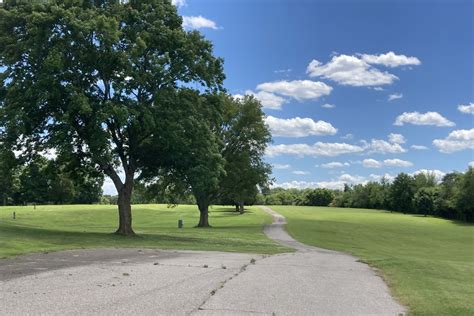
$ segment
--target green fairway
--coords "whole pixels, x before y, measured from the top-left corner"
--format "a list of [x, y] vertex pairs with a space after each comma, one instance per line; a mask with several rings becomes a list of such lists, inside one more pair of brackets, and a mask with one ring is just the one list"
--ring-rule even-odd
[[[166, 205], [133, 205], [134, 227], [137, 237], [124, 237], [113, 234], [117, 226], [118, 219], [116, 206], [90, 205], [73, 205], [69, 206], [38, 206], [35, 211], [32, 206], [22, 207], [0, 207], [0, 258], [29, 253], [84, 248], [119, 247], [147, 247], [169, 249], [205, 250], [260, 253], [275, 253], [288, 251], [267, 238], [262, 231], [263, 224], [271, 222], [271, 218], [256, 207], [250, 208], [243, 216], [236, 213], [233, 208], [214, 207], [210, 208], [210, 222], [213, 228], [194, 228], [198, 221], [199, 213], [196, 206], [186, 205], [168, 209]], [[177, 223], [180, 218], [184, 220], [185, 228], [177, 229]], [[12, 219], [12, 212], [16, 212], [16, 220]]]
[[474, 225], [435, 218], [401, 214], [375, 210], [318, 207], [273, 206], [274, 210], [279, 212], [288, 219], [287, 231], [295, 238], [307, 244], [329, 249], [339, 250], [353, 254], [374, 267], [381, 270], [384, 277], [390, 286], [394, 295], [409, 308], [412, 315], [474, 315]]

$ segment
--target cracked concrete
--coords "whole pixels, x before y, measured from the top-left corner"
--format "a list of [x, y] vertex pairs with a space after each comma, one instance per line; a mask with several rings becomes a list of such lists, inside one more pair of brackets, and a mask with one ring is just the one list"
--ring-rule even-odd
[[76, 250], [45, 254], [34, 254], [6, 260], [0, 260], [0, 315], [24, 315], [28, 314], [55, 315], [95, 315], [114, 314], [118, 315], [135, 314], [183, 315], [190, 314], [206, 301], [212, 291], [221, 286], [222, 282], [241, 272], [242, 267], [250, 262], [252, 258], [258, 259], [264, 257], [259, 255], [232, 253], [192, 251], [167, 251], [146, 249], [142, 250], [132, 249], [97, 249], [95, 250]]
[[267, 207], [261, 207], [273, 217], [273, 223], [265, 227], [264, 231], [269, 238], [273, 239], [286, 246], [296, 249], [296, 253], [281, 254], [259, 259], [255, 265], [249, 265], [244, 273], [229, 281], [202, 306], [198, 314], [208, 315], [229, 314], [304, 315], [398, 315], [406, 313], [406, 309], [395, 301], [390, 295], [388, 288], [381, 278], [371, 268], [365, 264], [358, 262], [357, 258], [339, 252], [308, 246], [297, 241], [287, 234], [284, 228], [286, 221], [284, 217]]
[[404, 308], [392, 299], [385, 284], [371, 268], [349, 255], [304, 245], [291, 238], [284, 230], [285, 218], [268, 208], [264, 208], [274, 219], [273, 224], [265, 227], [265, 233], [271, 238], [287, 246], [295, 248], [297, 252], [268, 256], [219, 252], [116, 249], [77, 250], [45, 254], [34, 254], [6, 260], [0, 260], [0, 315], [22, 315], [31, 314], [54, 315], [154, 314], [161, 315], [386, 315], [398, 315], [406, 312]]

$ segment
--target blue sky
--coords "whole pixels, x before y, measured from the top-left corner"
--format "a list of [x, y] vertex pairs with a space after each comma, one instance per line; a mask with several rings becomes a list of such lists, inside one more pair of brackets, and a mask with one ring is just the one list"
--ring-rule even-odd
[[186, 29], [199, 29], [215, 46], [215, 54], [225, 59], [226, 87], [233, 95], [253, 94], [262, 101], [274, 141], [269, 147], [266, 158], [268, 162], [273, 164], [276, 183], [284, 187], [320, 187], [339, 188], [344, 183], [354, 184], [377, 179], [383, 175], [393, 176], [401, 172], [414, 173], [420, 170], [434, 170], [439, 175], [453, 170], [464, 171], [474, 159], [473, 5], [472, 1], [324, 1], [176, 0], [179, 12], [184, 18]]

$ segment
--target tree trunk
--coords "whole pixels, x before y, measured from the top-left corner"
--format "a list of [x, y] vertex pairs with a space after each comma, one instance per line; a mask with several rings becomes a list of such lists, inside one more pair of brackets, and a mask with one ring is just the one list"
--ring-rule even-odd
[[235, 211], [238, 212], [239, 212], [239, 204], [236, 203], [235, 206]]
[[245, 212], [244, 207], [244, 202], [239, 202], [239, 210], [240, 214], [243, 214]]
[[135, 235], [135, 234], [132, 228], [132, 218], [131, 203], [131, 199], [133, 188], [133, 180], [131, 181], [126, 181], [118, 191], [118, 202], [119, 222], [119, 226], [116, 232], [116, 234], [127, 236], [131, 236]]
[[200, 219], [198, 224], [197, 227], [212, 227], [209, 225], [208, 214], [209, 203], [202, 201], [198, 201], [198, 206], [200, 214]]

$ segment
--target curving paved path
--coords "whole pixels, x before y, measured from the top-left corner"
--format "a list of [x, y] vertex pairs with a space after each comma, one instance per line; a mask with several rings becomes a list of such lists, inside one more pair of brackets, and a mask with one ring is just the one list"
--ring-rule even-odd
[[[313, 247], [300, 243], [287, 234], [284, 228], [286, 221], [285, 217], [262, 205], [261, 209], [273, 216], [273, 223], [264, 228], [265, 234], [270, 238], [286, 246], [294, 248], [296, 252], [276, 255], [267, 257], [260, 260], [237, 278], [230, 281], [203, 305], [203, 309], [242, 311], [250, 311], [257, 313], [283, 315], [396, 315], [405, 314], [405, 308], [399, 304], [390, 296], [387, 286], [383, 281], [368, 265], [358, 262], [357, 258], [338, 252]], [[203, 314], [208, 314], [206, 310]]]
[[261, 208], [273, 216], [274, 223], [265, 227], [265, 233], [277, 242], [296, 249], [296, 252], [269, 256], [216, 252], [119, 249], [77, 250], [46, 254], [36, 254], [0, 261], [0, 315], [22, 315], [31, 314], [54, 315], [126, 315], [130, 314], [145, 315], [301, 315], [399, 315], [406, 310], [392, 299], [384, 282], [366, 265], [349, 255], [308, 246], [294, 240], [284, 231], [285, 218], [267, 207]]

